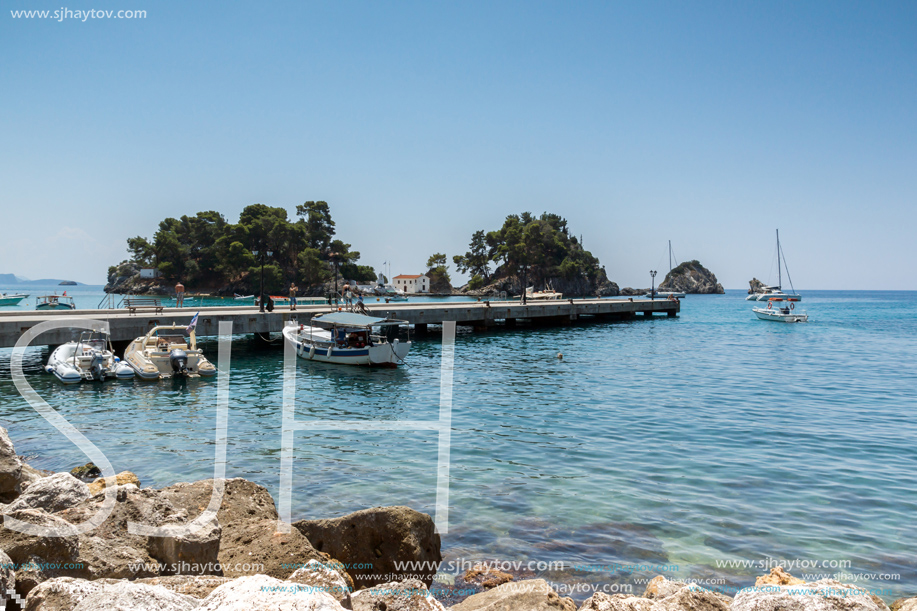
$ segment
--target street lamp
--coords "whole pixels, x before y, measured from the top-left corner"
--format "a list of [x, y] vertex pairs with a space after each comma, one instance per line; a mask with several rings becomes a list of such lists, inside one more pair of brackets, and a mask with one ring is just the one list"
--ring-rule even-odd
[[260, 254], [260, 291], [259, 293], [260, 309], [261, 314], [265, 312], [264, 280], [264, 268], [265, 254], [268, 258], [274, 254], [271, 250], [263, 251], [265, 250], [253, 250], [252, 252], [254, 256], [259, 257]]
[[335, 272], [334, 281], [334, 295], [335, 303], [337, 303], [338, 291], [338, 260], [337, 262], [338, 253], [334, 252], [329, 252], [329, 258], [332, 263], [334, 267]]
[[657, 272], [658, 271], [652, 270], [651, 269], [650, 273], [652, 280], [651, 296], [651, 300], [655, 300], [655, 279]]

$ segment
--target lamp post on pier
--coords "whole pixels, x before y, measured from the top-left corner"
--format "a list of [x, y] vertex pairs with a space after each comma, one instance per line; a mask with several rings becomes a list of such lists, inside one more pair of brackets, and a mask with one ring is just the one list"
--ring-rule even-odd
[[655, 279], [657, 272], [656, 270], [651, 270], [650, 273], [652, 280], [651, 296], [651, 300], [655, 300]]
[[265, 254], [268, 258], [273, 255], [273, 252], [269, 250], [265, 251], [265, 250], [254, 249], [252, 252], [254, 256], [259, 257], [260, 255], [260, 290], [259, 294], [260, 310], [261, 314], [265, 312], [264, 277], [264, 272]]

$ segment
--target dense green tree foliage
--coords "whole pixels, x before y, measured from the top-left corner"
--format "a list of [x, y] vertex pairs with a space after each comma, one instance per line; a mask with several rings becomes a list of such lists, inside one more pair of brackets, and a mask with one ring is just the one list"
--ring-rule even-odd
[[372, 267], [357, 264], [361, 254], [351, 249], [351, 245], [334, 238], [335, 227], [328, 204], [323, 201], [308, 201], [296, 207], [297, 220], [291, 220], [285, 208], [256, 204], [247, 206], [241, 213], [237, 224], [230, 223], [219, 213], [214, 211], [200, 212], [195, 215], [163, 219], [151, 240], [140, 236], [129, 238], [127, 244], [131, 259], [142, 266], [156, 266], [167, 281], [181, 281], [187, 285], [214, 287], [247, 285], [254, 292], [260, 285], [261, 264], [264, 262], [265, 291], [275, 292], [294, 281], [303, 288], [320, 285], [332, 277], [336, 266], [341, 277], [361, 281], [375, 280], [375, 273]]
[[[593, 283], [603, 274], [598, 259], [584, 249], [577, 238], [570, 234], [566, 220], [558, 215], [549, 213], [536, 217], [527, 211], [519, 215], [509, 215], [500, 229], [486, 233], [482, 230], [474, 233], [468, 251], [463, 255], [454, 256], [453, 260], [460, 272], [472, 274], [470, 288], [477, 288], [495, 279], [516, 276], [529, 285], [542, 283], [552, 278], [563, 278], [569, 280], [583, 278]], [[497, 266], [492, 274], [489, 267], [492, 262]]]
[[430, 279], [430, 291], [436, 293], [442, 293], [451, 292], [452, 288], [451, 283], [451, 279], [448, 273], [447, 256], [441, 253], [437, 253], [428, 258], [427, 264], [428, 270], [426, 274]]

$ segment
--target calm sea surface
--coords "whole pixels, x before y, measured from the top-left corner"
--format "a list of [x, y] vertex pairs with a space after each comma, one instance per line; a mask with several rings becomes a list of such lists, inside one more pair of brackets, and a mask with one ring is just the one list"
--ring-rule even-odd
[[[846, 581], [883, 589], [884, 598], [917, 593], [917, 292], [803, 292], [811, 323], [785, 326], [755, 319], [742, 291], [723, 296], [688, 296], [678, 318], [638, 319], [632, 322], [459, 334], [456, 342], [449, 531], [443, 538], [446, 560], [495, 558], [506, 561], [565, 562], [566, 569], [533, 572], [557, 583], [625, 583], [642, 593], [638, 580], [667, 568], [670, 576], [714, 580], [721, 589], [751, 585], [767, 564], [791, 561], [793, 575], [846, 572]], [[65, 387], [41, 370], [48, 349], [35, 348], [26, 353], [27, 378], [41, 395], [106, 453], [116, 469], [136, 472], [144, 485], [159, 486], [212, 477], [216, 381], [113, 382]], [[293, 500], [294, 518], [337, 516], [369, 506], [403, 504], [434, 514], [438, 438], [435, 432], [297, 432]], [[440, 339], [433, 333], [415, 344], [406, 368], [370, 370], [298, 362], [297, 419], [436, 420], [439, 414]], [[228, 475], [250, 478], [277, 493], [280, 467], [282, 350], [260, 348], [241, 335], [233, 340]], [[9, 349], [0, 351], [0, 424], [8, 429], [18, 451], [39, 468], [65, 471], [88, 460], [29, 407], [10, 382]], [[69, 287], [81, 306], [95, 307], [102, 297], [98, 287]], [[202, 347], [216, 361], [216, 340], [203, 340]], [[572, 567], [600, 564], [598, 572]]]

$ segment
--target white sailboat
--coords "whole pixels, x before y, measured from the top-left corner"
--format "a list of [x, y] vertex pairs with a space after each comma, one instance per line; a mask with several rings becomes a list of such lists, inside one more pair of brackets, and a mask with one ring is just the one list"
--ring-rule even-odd
[[[776, 286], [764, 286], [756, 292], [749, 294], [746, 298], [747, 301], [756, 301], [763, 302], [775, 297], [786, 299], [792, 298], [793, 301], [798, 302], [802, 300], [802, 296], [795, 291], [783, 253], [779, 237], [779, 229], [776, 230], [777, 248], [777, 260], [778, 282]], [[784, 269], [791, 288], [791, 292], [787, 293], [782, 290], [782, 273]]]

